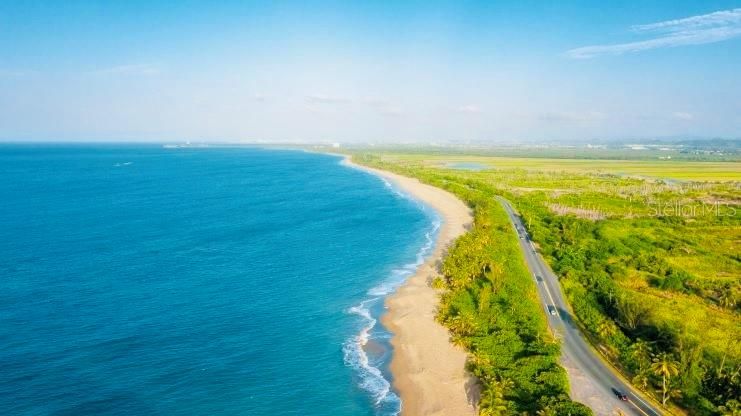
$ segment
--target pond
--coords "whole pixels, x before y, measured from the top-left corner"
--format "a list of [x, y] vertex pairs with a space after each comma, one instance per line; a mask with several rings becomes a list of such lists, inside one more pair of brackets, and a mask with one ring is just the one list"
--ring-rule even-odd
[[491, 167], [485, 164], [474, 162], [445, 162], [445, 167], [458, 170], [480, 171], [483, 170], [490, 169]]

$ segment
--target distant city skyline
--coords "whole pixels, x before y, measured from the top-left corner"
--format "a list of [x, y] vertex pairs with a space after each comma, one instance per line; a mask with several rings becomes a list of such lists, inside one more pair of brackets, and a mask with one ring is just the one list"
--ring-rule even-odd
[[561, 2], [552, 5], [534, 1], [284, 2], [142, 2], [5, 2], [0, 5], [0, 141], [219, 141], [430, 142], [604, 141], [671, 137], [741, 138], [741, 1]]

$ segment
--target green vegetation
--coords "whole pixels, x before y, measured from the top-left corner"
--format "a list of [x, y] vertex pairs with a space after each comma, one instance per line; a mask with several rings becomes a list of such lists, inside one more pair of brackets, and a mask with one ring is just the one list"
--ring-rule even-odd
[[[424, 145], [416, 144], [376, 144], [372, 149], [373, 153], [403, 154], [407, 157], [415, 156], [426, 159], [438, 157], [449, 159], [459, 157], [498, 157], [508, 159], [521, 159], [525, 158], [599, 161], [643, 161], [648, 163], [671, 161], [741, 162], [741, 140], [702, 140], [700, 141], [661, 142], [647, 142], [637, 146], [620, 143], [593, 145], [564, 145], [560, 144], [518, 145], [494, 145], [481, 143]], [[365, 151], [369, 148], [349, 145], [349, 149], [354, 153]]]
[[[451, 247], [442, 265], [444, 279], [435, 282], [436, 286], [446, 289], [440, 303], [438, 319], [450, 329], [454, 341], [470, 351], [469, 369], [483, 384], [480, 404], [480, 415], [536, 414], [552, 415], [592, 415], [590, 409], [569, 399], [567, 375], [558, 362], [560, 354], [559, 346], [548, 332], [545, 318], [540, 307], [535, 288], [504, 210], [494, 198], [494, 191], [484, 186], [472, 188], [458, 182], [447, 180], [445, 176], [415, 171], [417, 175], [427, 182], [451, 191], [467, 202], [475, 211], [474, 227]], [[379, 166], [375, 158], [357, 157], [360, 163]], [[397, 166], [381, 165], [383, 168], [411, 175]]]
[[649, 160], [562, 158], [527, 157], [513, 157], [493, 156], [489, 157], [465, 155], [445, 155], [405, 154], [405, 160], [433, 168], [446, 168], [456, 163], [474, 163], [498, 170], [520, 169], [537, 170], [543, 172], [608, 174], [625, 177], [639, 177], [687, 181], [741, 181], [741, 167], [738, 162], [718, 161], [694, 161], [671, 159], [661, 159], [656, 158]]
[[[453, 157], [375, 153], [356, 154], [357, 161], [412, 176], [455, 193], [475, 209], [475, 228], [456, 243], [443, 264], [444, 288], [439, 317], [451, 330], [456, 340], [472, 352], [471, 370], [485, 382], [482, 405], [495, 414], [540, 411], [574, 405], [565, 399], [566, 379], [557, 362], [558, 348], [549, 335], [514, 234], [504, 213], [492, 196], [503, 195], [520, 211], [536, 244], [559, 278], [579, 323], [594, 345], [636, 384], [666, 406], [679, 406], [697, 414], [737, 415], [741, 393], [741, 186], [738, 182], [741, 165], [727, 162], [717, 169], [715, 163], [681, 162], [665, 170], [646, 175], [649, 162], [593, 161], [514, 159], [457, 156]], [[676, 182], [624, 176], [634, 166], [645, 176], [666, 176], [701, 179], [706, 182]], [[450, 169], [450, 162], [479, 163], [494, 169], [471, 171]]]

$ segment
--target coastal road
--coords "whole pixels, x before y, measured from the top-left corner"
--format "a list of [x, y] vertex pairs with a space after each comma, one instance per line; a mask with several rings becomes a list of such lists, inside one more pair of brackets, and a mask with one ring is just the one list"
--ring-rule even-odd
[[[630, 384], [619, 377], [616, 373], [598, 354], [588, 343], [577, 326], [562, 293], [558, 279], [537, 252], [520, 218], [507, 200], [498, 197], [499, 202], [503, 205], [518, 235], [519, 241], [528, 267], [536, 283], [538, 293], [541, 300], [551, 329], [556, 337], [560, 339], [562, 350], [562, 361], [569, 372], [573, 391], [575, 378], [580, 382], [577, 388], [582, 392], [589, 392], [578, 399], [593, 409], [596, 415], [614, 415], [619, 408], [625, 415], [648, 416], [658, 416], [663, 414], [659, 409], [639, 394]], [[618, 398], [618, 393], [626, 394], [628, 400], [624, 401]]]

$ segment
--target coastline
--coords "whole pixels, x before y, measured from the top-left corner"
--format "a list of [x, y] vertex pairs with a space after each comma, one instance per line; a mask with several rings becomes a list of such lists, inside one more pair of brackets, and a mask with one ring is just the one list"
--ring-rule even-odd
[[448, 330], [435, 320], [435, 314], [438, 303], [438, 292], [429, 286], [429, 281], [437, 274], [437, 267], [448, 246], [467, 230], [473, 219], [470, 209], [460, 200], [444, 190], [422, 183], [417, 180], [390, 172], [364, 166], [353, 163], [348, 155], [341, 155], [345, 165], [365, 171], [390, 181], [408, 194], [433, 208], [441, 216], [442, 222], [432, 253], [407, 281], [392, 295], [386, 299], [387, 312], [381, 321], [393, 334], [391, 344], [394, 350], [390, 366], [394, 385], [402, 400], [402, 415], [409, 416], [425, 415], [454, 416], [475, 415], [476, 382], [465, 370], [467, 352], [451, 343]]

